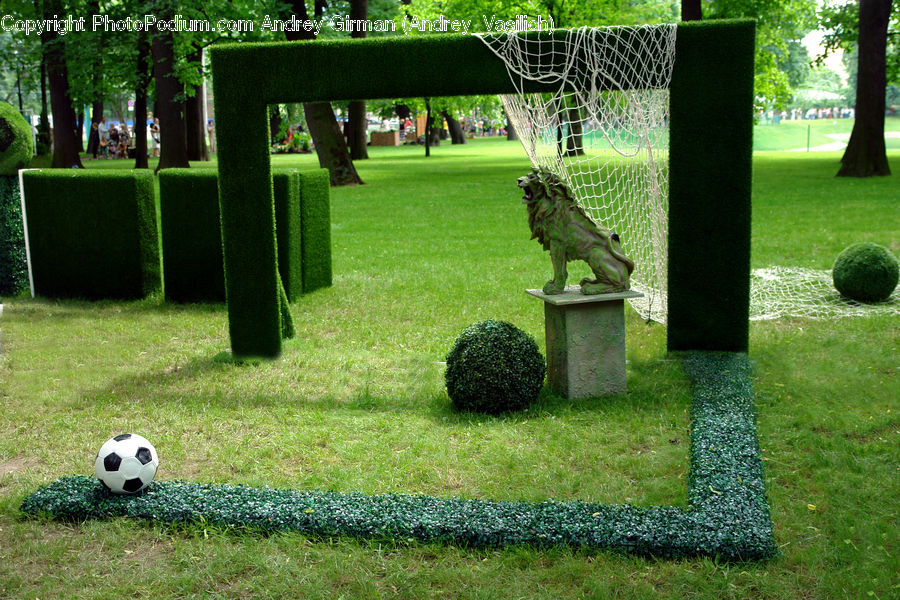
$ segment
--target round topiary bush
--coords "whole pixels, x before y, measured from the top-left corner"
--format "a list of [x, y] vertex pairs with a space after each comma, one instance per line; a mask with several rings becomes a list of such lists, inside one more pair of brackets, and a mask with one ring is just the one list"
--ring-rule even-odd
[[833, 269], [833, 280], [835, 288], [844, 296], [862, 302], [875, 302], [885, 300], [890, 296], [897, 285], [900, 272], [897, 260], [887, 248], [870, 242], [860, 242], [845, 248], [836, 259]]
[[0, 175], [16, 175], [19, 169], [24, 168], [32, 158], [33, 150], [33, 142], [31, 128], [29, 124], [21, 114], [11, 105], [0, 101]]
[[544, 359], [532, 337], [508, 322], [487, 320], [472, 324], [463, 330], [447, 356], [447, 366], [445, 378], [448, 393], [455, 407], [460, 410], [489, 413], [493, 414], [527, 408], [537, 397], [543, 384], [546, 369]]

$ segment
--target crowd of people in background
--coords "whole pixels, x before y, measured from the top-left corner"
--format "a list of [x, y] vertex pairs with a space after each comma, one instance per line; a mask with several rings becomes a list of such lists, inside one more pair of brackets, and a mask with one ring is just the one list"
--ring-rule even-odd
[[[118, 122], [108, 123], [104, 116], [97, 122], [92, 122], [88, 139], [87, 152], [94, 159], [133, 158], [135, 150], [134, 129], [127, 124]], [[148, 156], [153, 157], [159, 157], [160, 149], [160, 134], [159, 119], [150, 115], [147, 122], [147, 136]], [[212, 128], [212, 120], [209, 125], [211, 137], [214, 134]]]
[[790, 121], [803, 120], [834, 119], [846, 119], [855, 117], [855, 109], [851, 107], [828, 107], [826, 108], [811, 108], [807, 109], [799, 108], [794, 108], [789, 111], [785, 110], [779, 111], [772, 110], [759, 112], [758, 116], [761, 123], [771, 123], [776, 124], [781, 121], [792, 120]]

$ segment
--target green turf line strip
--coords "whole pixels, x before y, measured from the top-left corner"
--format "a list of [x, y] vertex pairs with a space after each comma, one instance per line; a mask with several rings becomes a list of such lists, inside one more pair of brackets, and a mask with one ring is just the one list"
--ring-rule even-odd
[[496, 547], [519, 545], [584, 547], [666, 557], [706, 555], [730, 559], [768, 559], [777, 553], [763, 487], [761, 463], [756, 438], [755, 415], [748, 359], [741, 354], [691, 354], [684, 362], [693, 387], [691, 463], [688, 507], [640, 507], [551, 500], [539, 503], [434, 498], [426, 495], [386, 494], [382, 495], [259, 488], [179, 482], [154, 482], [142, 496], [110, 496], [96, 479], [83, 476], [63, 478], [24, 499], [22, 511], [31, 515], [46, 514], [67, 521], [126, 516], [170, 523], [192, 523], [257, 531], [290, 531], [319, 536], [344, 536]]

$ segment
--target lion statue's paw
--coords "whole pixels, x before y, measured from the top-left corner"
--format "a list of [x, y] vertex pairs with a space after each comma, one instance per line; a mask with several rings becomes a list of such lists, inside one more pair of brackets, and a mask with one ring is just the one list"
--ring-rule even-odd
[[555, 295], [563, 293], [565, 290], [565, 285], [558, 283], [555, 281], [550, 281], [545, 284], [542, 289], [543, 293], [549, 295]]

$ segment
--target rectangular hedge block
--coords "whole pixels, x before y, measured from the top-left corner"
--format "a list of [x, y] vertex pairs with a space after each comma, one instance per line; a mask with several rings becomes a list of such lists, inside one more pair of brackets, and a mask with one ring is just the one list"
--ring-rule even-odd
[[279, 169], [273, 171], [273, 185], [279, 272], [286, 296], [288, 302], [296, 302], [303, 293], [302, 239], [300, 171], [293, 169]]
[[332, 286], [331, 231], [330, 202], [330, 182], [328, 169], [320, 169], [300, 172], [300, 193], [301, 207], [303, 292], [308, 293], [320, 288]]
[[48, 297], [80, 297], [90, 299], [131, 299], [143, 297], [161, 288], [161, 270], [153, 176], [149, 171], [55, 169], [26, 171], [23, 176], [32, 269], [36, 294]]
[[[167, 169], [160, 172], [160, 201], [165, 292], [167, 301], [181, 302], [226, 301], [218, 189], [217, 171], [200, 169]], [[304, 292], [331, 284], [330, 226], [328, 173], [324, 168], [307, 173], [294, 169], [273, 170], [273, 185], [279, 272], [289, 302], [296, 302]], [[309, 273], [313, 287], [307, 289], [304, 285], [304, 272]], [[303, 240], [310, 239], [309, 250]]]
[[218, 176], [216, 170], [184, 169], [164, 169], [159, 174], [164, 286], [166, 300], [176, 302], [225, 302], [225, 286], [218, 198]]

